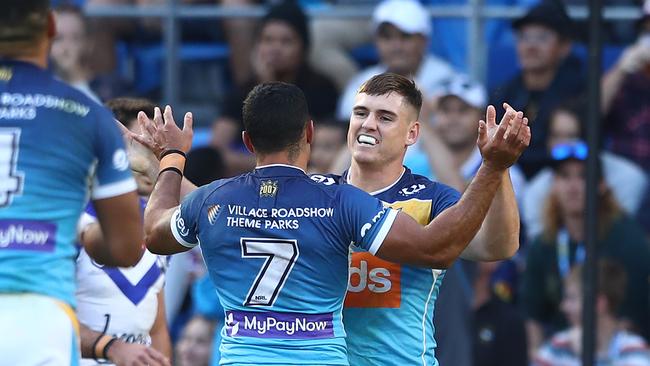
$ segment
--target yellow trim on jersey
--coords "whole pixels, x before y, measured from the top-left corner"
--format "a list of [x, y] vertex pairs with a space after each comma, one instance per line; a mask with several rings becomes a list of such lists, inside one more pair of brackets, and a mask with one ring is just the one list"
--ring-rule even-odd
[[402, 209], [402, 211], [410, 216], [423, 226], [429, 224], [430, 220], [432, 205], [431, 200], [423, 200], [413, 198], [415, 199], [411, 199], [403, 201], [398, 201], [391, 203], [386, 203], [386, 205], [395, 209]]
[[55, 303], [59, 306], [70, 319], [77, 336], [79, 340], [80, 338], [80, 329], [78, 319], [77, 319], [75, 311], [67, 304], [63, 302], [53, 299]]

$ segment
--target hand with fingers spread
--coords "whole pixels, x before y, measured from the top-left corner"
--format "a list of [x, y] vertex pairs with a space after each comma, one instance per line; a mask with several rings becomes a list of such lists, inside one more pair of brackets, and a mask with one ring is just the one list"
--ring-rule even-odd
[[492, 105], [488, 106], [486, 113], [486, 121], [481, 120], [479, 123], [479, 135], [477, 143], [485, 164], [491, 168], [499, 170], [504, 170], [512, 166], [530, 143], [531, 137], [530, 127], [528, 125], [528, 119], [524, 117], [523, 112], [514, 110], [510, 105], [504, 102], [503, 106], [506, 112], [498, 125], [496, 123], [496, 110]]
[[138, 344], [131, 344], [120, 341], [116, 341], [116, 343], [108, 350], [107, 355], [110, 361], [117, 366], [170, 366], [171, 364], [169, 360], [161, 353], [153, 348]]
[[184, 122], [182, 130], [177, 126], [174, 120], [171, 106], [166, 106], [163, 114], [158, 106], [154, 110], [154, 117], [152, 122], [143, 111], [138, 114], [138, 121], [143, 132], [139, 135], [133, 135], [134, 139], [146, 146], [159, 158], [164, 151], [171, 150], [179, 150], [186, 153], [190, 150], [192, 144], [193, 130], [193, 117], [191, 112], [187, 112], [184, 117]]

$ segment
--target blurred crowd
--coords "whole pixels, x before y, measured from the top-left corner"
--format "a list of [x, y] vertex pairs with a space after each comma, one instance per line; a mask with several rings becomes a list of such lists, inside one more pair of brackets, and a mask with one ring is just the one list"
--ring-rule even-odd
[[[436, 308], [437, 357], [442, 365], [467, 366], [556, 365], [558, 357], [578, 359], [581, 321], [581, 265], [584, 260], [586, 148], [584, 141], [587, 119], [585, 97], [587, 84], [584, 27], [567, 15], [566, 5], [585, 4], [578, 1], [489, 0], [487, 4], [529, 6], [527, 14], [514, 20], [487, 20], [483, 34], [489, 54], [486, 84], [468, 78], [465, 20], [429, 18], [425, 5], [456, 4], [464, 1], [366, 0], [319, 1], [181, 0], [185, 3], [233, 7], [269, 5], [264, 17], [181, 21], [182, 105], [197, 107], [197, 147], [188, 155], [186, 176], [198, 186], [252, 169], [254, 161], [241, 141], [243, 99], [255, 84], [267, 81], [293, 82], [304, 91], [316, 127], [310, 173], [341, 173], [350, 165], [346, 145], [347, 126], [357, 88], [371, 76], [388, 71], [413, 78], [424, 94], [420, 141], [408, 150], [405, 163], [413, 172], [463, 190], [480, 165], [481, 157], [476, 146], [478, 120], [483, 118], [488, 103], [502, 113], [503, 101], [526, 113], [532, 130], [533, 142], [510, 173], [521, 212], [522, 234], [520, 251], [514, 259], [497, 263], [476, 263], [459, 260], [447, 273]], [[599, 268], [601, 282], [597, 289], [598, 346], [622, 360], [633, 359], [639, 336], [650, 341], [650, 195], [650, 2], [612, 0], [606, 5], [636, 5], [643, 11], [640, 20], [607, 22], [601, 106], [603, 132], [598, 175], [598, 249], [604, 261]], [[155, 5], [163, 0], [59, 0], [55, 12], [59, 32], [50, 54], [54, 71], [61, 78], [101, 103], [117, 97], [147, 97], [129, 108], [148, 111], [161, 101], [162, 23], [155, 18], [132, 20], [85, 17], [84, 8], [99, 5]], [[198, 251], [193, 250], [170, 260], [164, 289], [166, 314], [174, 345], [176, 365], [218, 364], [218, 340], [223, 314]], [[358, 5], [375, 6], [371, 18], [308, 18], [305, 8]], [[212, 51], [225, 48], [225, 53], [206, 58], [192, 57], [192, 50]], [[117, 117], [124, 123], [135, 121], [135, 114]], [[616, 334], [618, 348], [606, 350]]]

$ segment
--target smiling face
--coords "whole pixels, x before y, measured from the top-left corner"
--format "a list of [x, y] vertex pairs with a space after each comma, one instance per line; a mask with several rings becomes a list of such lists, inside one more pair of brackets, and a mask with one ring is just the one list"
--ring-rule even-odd
[[358, 93], [356, 97], [347, 137], [348, 147], [354, 161], [358, 164], [380, 167], [392, 163], [401, 165], [407, 147], [415, 143], [419, 132], [419, 125], [417, 113], [414, 107], [408, 104], [402, 95], [395, 92], [381, 95], [371, 95], [364, 93]]

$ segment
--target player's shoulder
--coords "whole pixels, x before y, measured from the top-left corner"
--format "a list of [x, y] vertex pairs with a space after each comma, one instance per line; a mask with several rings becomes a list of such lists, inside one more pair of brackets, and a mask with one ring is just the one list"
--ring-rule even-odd
[[441, 197], [458, 195], [458, 192], [454, 189], [440, 182], [433, 181], [426, 177], [421, 175], [412, 173], [409, 168], [405, 168], [403, 175], [391, 191], [396, 199], [409, 199], [414, 198], [424, 200], [435, 200]]
[[310, 178], [321, 191], [330, 196], [340, 200], [345, 200], [358, 198], [368, 196], [368, 193], [346, 182], [345, 175], [347, 172], [342, 175], [332, 174], [314, 174], [310, 175]]
[[325, 186], [337, 186], [341, 184], [342, 175], [330, 174], [310, 174], [309, 177], [310, 179], [318, 184]]
[[235, 195], [234, 197], [238, 196], [238, 193], [241, 189], [241, 180], [244, 175], [240, 175], [234, 177], [219, 179], [205, 185], [199, 187], [187, 197], [189, 198], [205, 200], [212, 196], [218, 195], [221, 197], [227, 197]]

